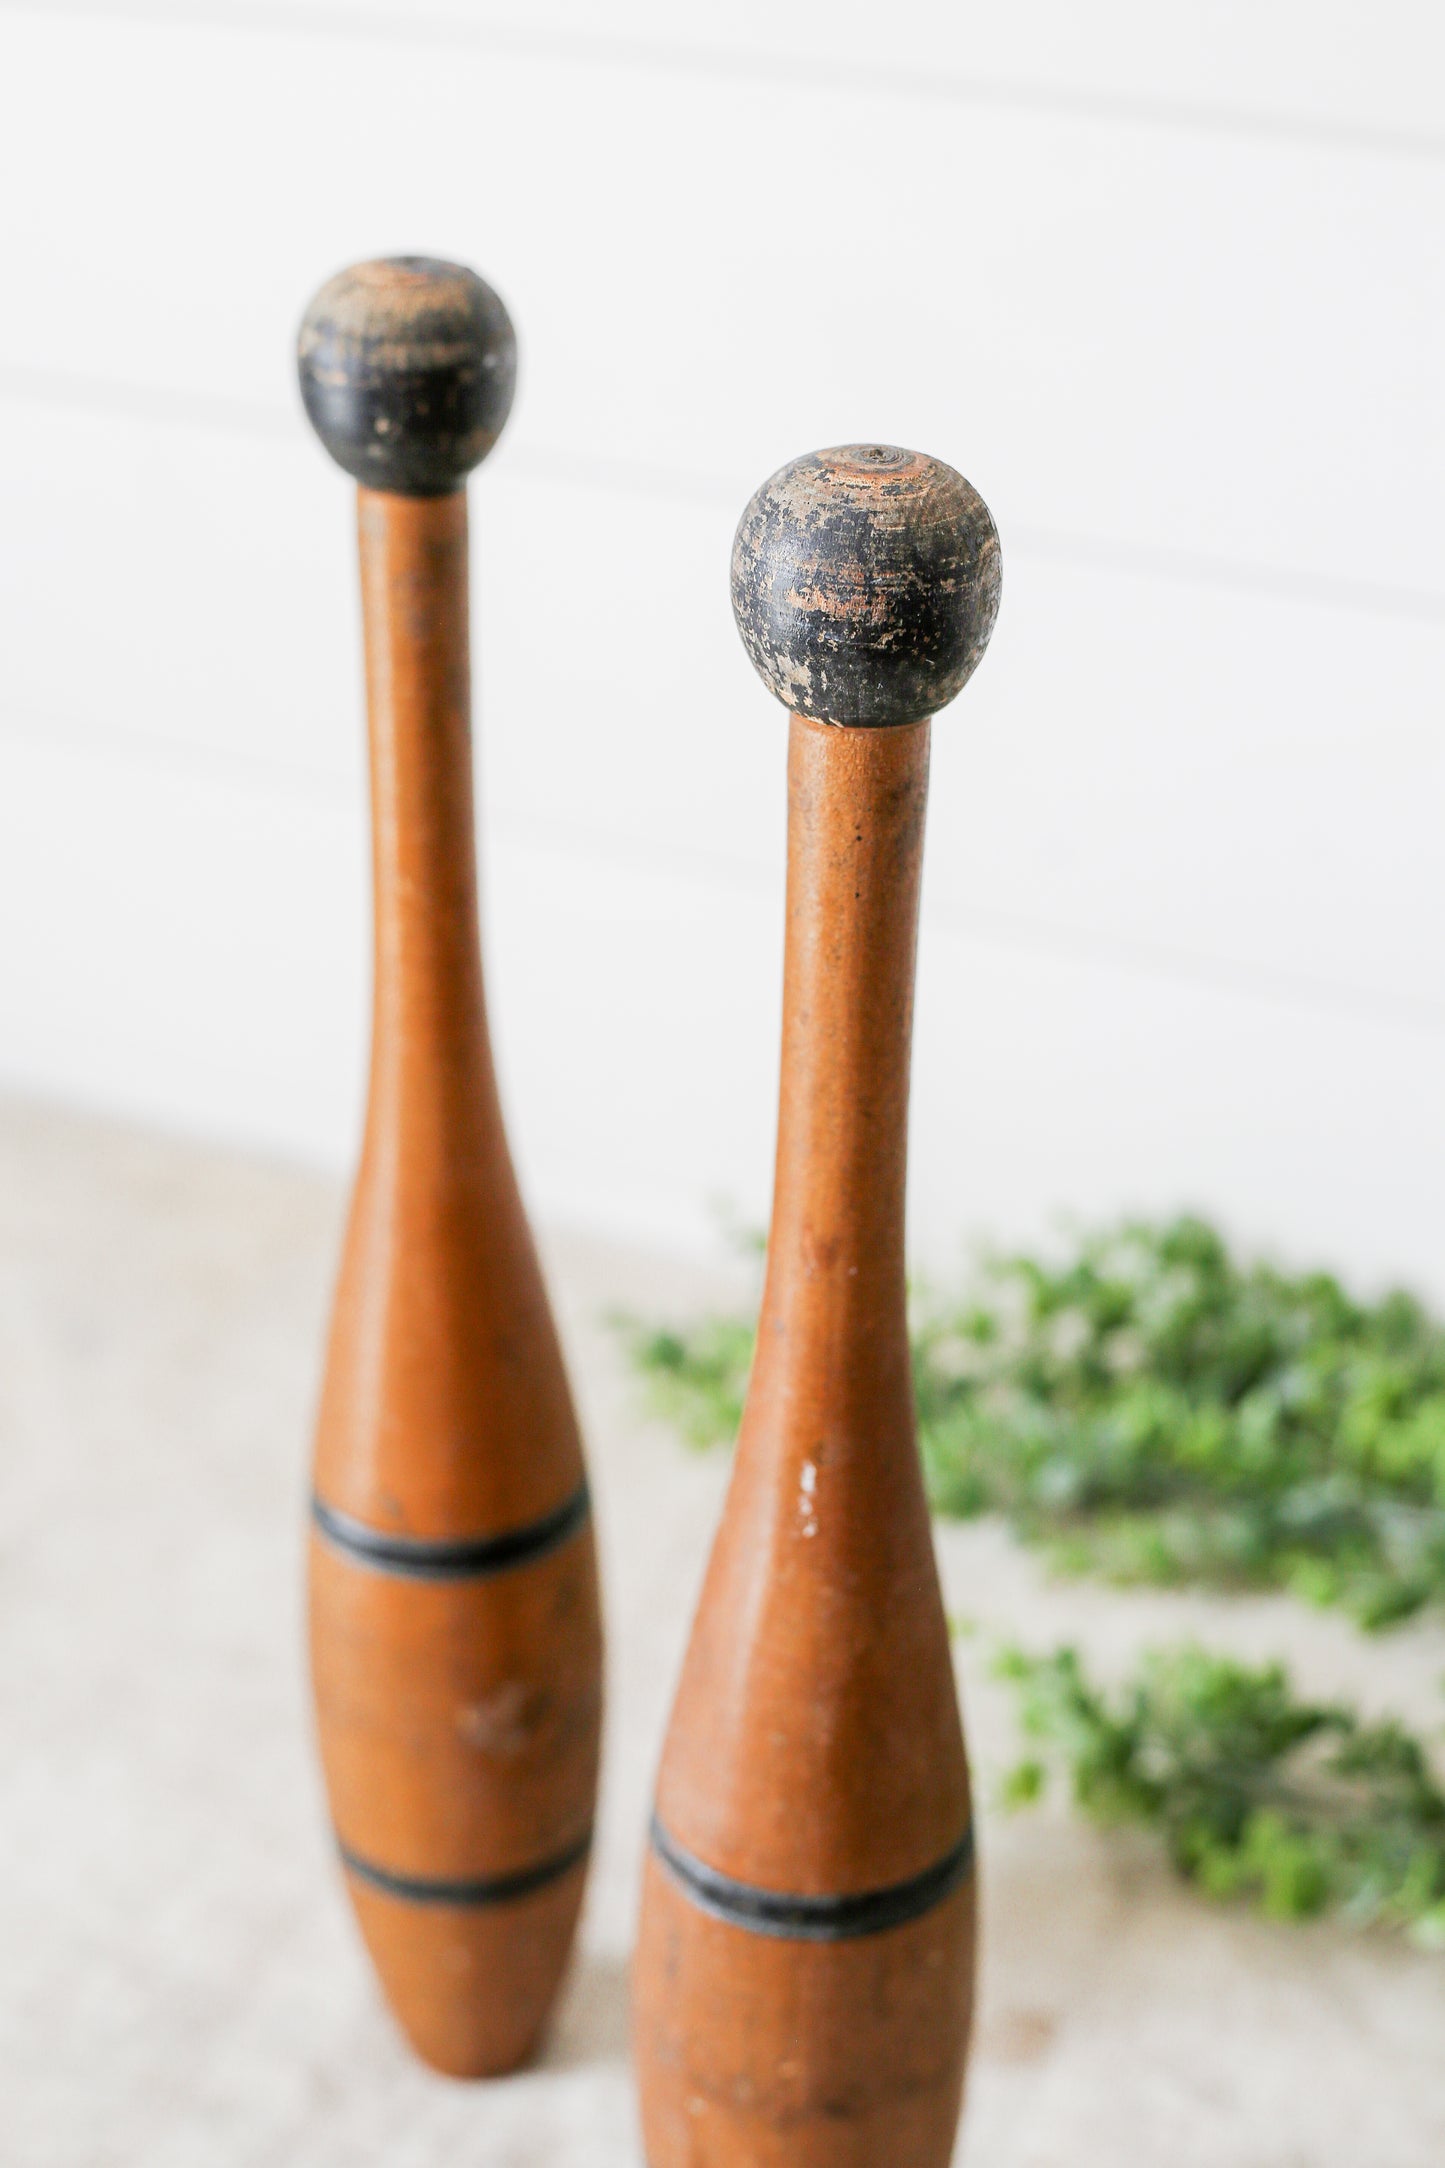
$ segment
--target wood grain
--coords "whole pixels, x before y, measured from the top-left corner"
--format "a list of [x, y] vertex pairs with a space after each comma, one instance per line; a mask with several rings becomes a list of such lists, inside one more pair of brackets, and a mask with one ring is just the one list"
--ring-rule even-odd
[[422, 2057], [456, 2076], [514, 2068], [533, 2049], [568, 1956], [583, 1888], [598, 1769], [601, 1645], [594, 1549], [579, 1436], [557, 1340], [508, 1153], [488, 1040], [478, 939], [468, 698], [466, 495], [417, 496], [362, 490], [359, 505], [371, 744], [376, 932], [373, 1046], [366, 1134], [342, 1261], [317, 1437], [311, 1573], [311, 1647], [320, 1743], [332, 1810], [356, 1914], [395, 2013]]
[[[672, 1845], [749, 1889], [822, 1900], [882, 1892], [926, 1873], [965, 1841], [971, 1824], [967, 1768], [917, 1455], [904, 1301], [903, 1198], [913, 975], [930, 724], [850, 731], [796, 717], [791, 724], [789, 850], [782, 1089], [774, 1209], [757, 1351], [731, 1488], [687, 1654], [657, 1788], [657, 1821]], [[970, 1880], [907, 1925], [825, 1941], [762, 1932], [706, 1910], [655, 1850], [649, 1861], [636, 1972], [637, 2050], [651, 2168], [946, 2162], [957, 2120], [972, 1991], [973, 1904]]]

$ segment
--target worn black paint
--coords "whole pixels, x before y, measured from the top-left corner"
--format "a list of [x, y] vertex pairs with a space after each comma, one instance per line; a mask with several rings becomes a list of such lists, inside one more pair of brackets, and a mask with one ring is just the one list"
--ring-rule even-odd
[[579, 1840], [557, 1855], [535, 1865], [500, 1876], [464, 1878], [432, 1878], [397, 1874], [355, 1854], [338, 1840], [338, 1850], [345, 1869], [364, 1884], [400, 1901], [429, 1906], [481, 1907], [502, 1904], [524, 1898], [560, 1879], [586, 1859], [592, 1844], [591, 1828]]
[[694, 1904], [713, 1915], [750, 1931], [786, 1939], [835, 1942], [886, 1931], [920, 1918], [957, 1889], [973, 1870], [974, 1844], [972, 1825], [946, 1856], [910, 1880], [879, 1889], [833, 1896], [784, 1894], [743, 1883], [712, 1868], [678, 1846], [655, 1816], [651, 1826], [651, 1844], [660, 1861]]
[[330, 1546], [367, 1568], [417, 1579], [450, 1581], [491, 1576], [546, 1556], [570, 1539], [589, 1518], [590, 1498], [586, 1483], [552, 1512], [528, 1524], [492, 1536], [454, 1539], [423, 1539], [377, 1529], [335, 1509], [316, 1496], [312, 1501], [312, 1518], [318, 1532]]
[[309, 418], [330, 455], [368, 488], [412, 496], [444, 495], [456, 489], [492, 448], [510, 412], [515, 382], [515, 336], [505, 306], [489, 286], [465, 267], [423, 257], [405, 257], [354, 266], [330, 280], [313, 300], [300, 329], [298, 359], [302, 398]]
[[986, 504], [966, 480], [942, 462], [888, 445], [856, 445], [808, 454], [778, 471], [751, 498], [736, 533], [732, 561], [732, 601], [737, 624], [750, 658], [768, 686], [791, 711], [817, 721], [860, 728], [915, 723], [936, 713], [956, 696], [981, 658], [997, 614], [1000, 583], [999, 540]]

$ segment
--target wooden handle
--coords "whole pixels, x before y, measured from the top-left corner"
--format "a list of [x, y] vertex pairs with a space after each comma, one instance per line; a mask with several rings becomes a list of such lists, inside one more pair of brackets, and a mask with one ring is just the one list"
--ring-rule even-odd
[[311, 1652], [320, 1745], [338, 1841], [356, 1913], [394, 2011], [423, 2058], [457, 2076], [511, 2069], [533, 2046], [564, 1967], [580, 1906], [597, 1782], [601, 1652], [594, 1549], [580, 1441], [561, 1356], [507, 1148], [487, 1033], [477, 919], [469, 697], [466, 469], [488, 446], [506, 411], [484, 366], [498, 351], [495, 298], [471, 273], [410, 259], [344, 274], [322, 292], [302, 331], [302, 382], [340, 464], [388, 485], [360, 489], [359, 518], [371, 755], [376, 939], [372, 1059], [365, 1139], [341, 1265], [317, 1434], [311, 1563]]
[[865, 2168], [883, 2160], [945, 2168], [954, 2142], [972, 1996], [974, 1899], [968, 1774], [916, 1442], [904, 1289], [904, 1183], [914, 962], [932, 704], [956, 692], [979, 659], [998, 605], [998, 542], [982, 500], [948, 467], [872, 445], [810, 456], [766, 483], [743, 516], [734, 553], [734, 605], [745, 642], [766, 681], [792, 706], [782, 1083], [773, 1215], [757, 1348], [730, 1489], [693, 1631], [660, 1770], [636, 1972], [637, 2056], [651, 2168]]

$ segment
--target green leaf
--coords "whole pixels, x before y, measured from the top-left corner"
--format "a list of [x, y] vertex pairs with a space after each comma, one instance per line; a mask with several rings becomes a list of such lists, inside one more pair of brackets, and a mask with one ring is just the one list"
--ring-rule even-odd
[[[917, 1293], [913, 1313], [913, 1367], [924, 1468], [935, 1511], [961, 1518], [1000, 1512], [1026, 1541], [1046, 1545], [1061, 1568], [1123, 1583], [1290, 1589], [1308, 1600], [1341, 1607], [1377, 1630], [1445, 1599], [1445, 1328], [1402, 1292], [1362, 1305], [1320, 1271], [1292, 1277], [1267, 1264], [1241, 1262], [1203, 1219], [1187, 1214], [1162, 1224], [1132, 1221], [1077, 1239], [1059, 1259], [1009, 1255], [982, 1259], [958, 1296]], [[685, 1326], [621, 1325], [653, 1409], [699, 1446], [735, 1436], [751, 1358], [753, 1327], [746, 1317], [716, 1317]]]
[[1214, 1899], [1248, 1902], [1270, 1919], [1299, 1920], [1330, 1912], [1356, 1924], [1380, 1923], [1406, 1930], [1421, 1946], [1445, 1948], [1445, 1802], [1420, 1743], [1394, 1722], [1366, 1724], [1346, 1708], [1297, 1700], [1281, 1665], [1252, 1667], [1188, 1646], [1146, 1656], [1133, 1678], [1110, 1695], [1088, 1679], [1076, 1650], [1064, 1647], [1040, 1658], [1006, 1650], [996, 1668], [1015, 1687], [1021, 1728], [1037, 1749], [1006, 1781], [1005, 1797], [1018, 1808], [1042, 1795], [1050, 1764], [1067, 1773], [1079, 1808], [1101, 1824], [1129, 1820], [1157, 1829], [1178, 1871]]

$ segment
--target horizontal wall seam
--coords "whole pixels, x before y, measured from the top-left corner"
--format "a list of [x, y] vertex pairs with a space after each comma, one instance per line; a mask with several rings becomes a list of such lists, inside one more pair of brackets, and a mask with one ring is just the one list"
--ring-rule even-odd
[[975, 77], [860, 59], [801, 56], [634, 37], [536, 31], [379, 9], [234, 4], [233, 0], [133, 0], [123, 7], [97, 5], [94, 0], [0, 0], [0, 14], [91, 21], [101, 25], [168, 26], [399, 44], [427, 48], [468, 48], [536, 60], [693, 76], [809, 91], [958, 104], [1042, 117], [1210, 135], [1220, 139], [1380, 157], [1438, 160], [1445, 158], [1445, 136], [1432, 132], [1122, 92], [1060, 89], [1019, 79]]
[[[1335, 984], [1282, 970], [1248, 966], [1101, 931], [1068, 927], [1028, 916], [926, 897], [923, 912], [924, 942], [932, 925], [1005, 949], [1181, 984], [1320, 1014], [1337, 1014], [1430, 1034], [1445, 1033], [1445, 1003]], [[18, 740], [131, 766], [136, 760], [210, 784], [239, 782], [257, 793], [306, 798], [361, 825], [365, 817], [359, 777], [349, 784], [312, 770], [259, 760], [233, 749], [187, 747], [158, 734], [0, 713], [0, 742]], [[490, 840], [521, 849], [584, 857], [634, 875], [773, 898], [781, 894], [782, 866], [691, 851], [685, 854], [615, 842], [578, 826], [491, 811], [482, 825]]]
[[[1445, 594], [1431, 589], [1355, 580], [1178, 550], [1164, 545], [1009, 523], [1003, 533], [1007, 549], [1090, 570], [1112, 571], [1185, 585], [1249, 593], [1267, 600], [1343, 609], [1371, 616], [1445, 626]], [[264, 404], [70, 375], [0, 362], [0, 397], [158, 425], [200, 427], [224, 435], [259, 436], [314, 451], [298, 406], [293, 414]], [[720, 477], [523, 446], [503, 445], [488, 470], [494, 476], [509, 473], [547, 484], [720, 506], [736, 514], [747, 490]]]

